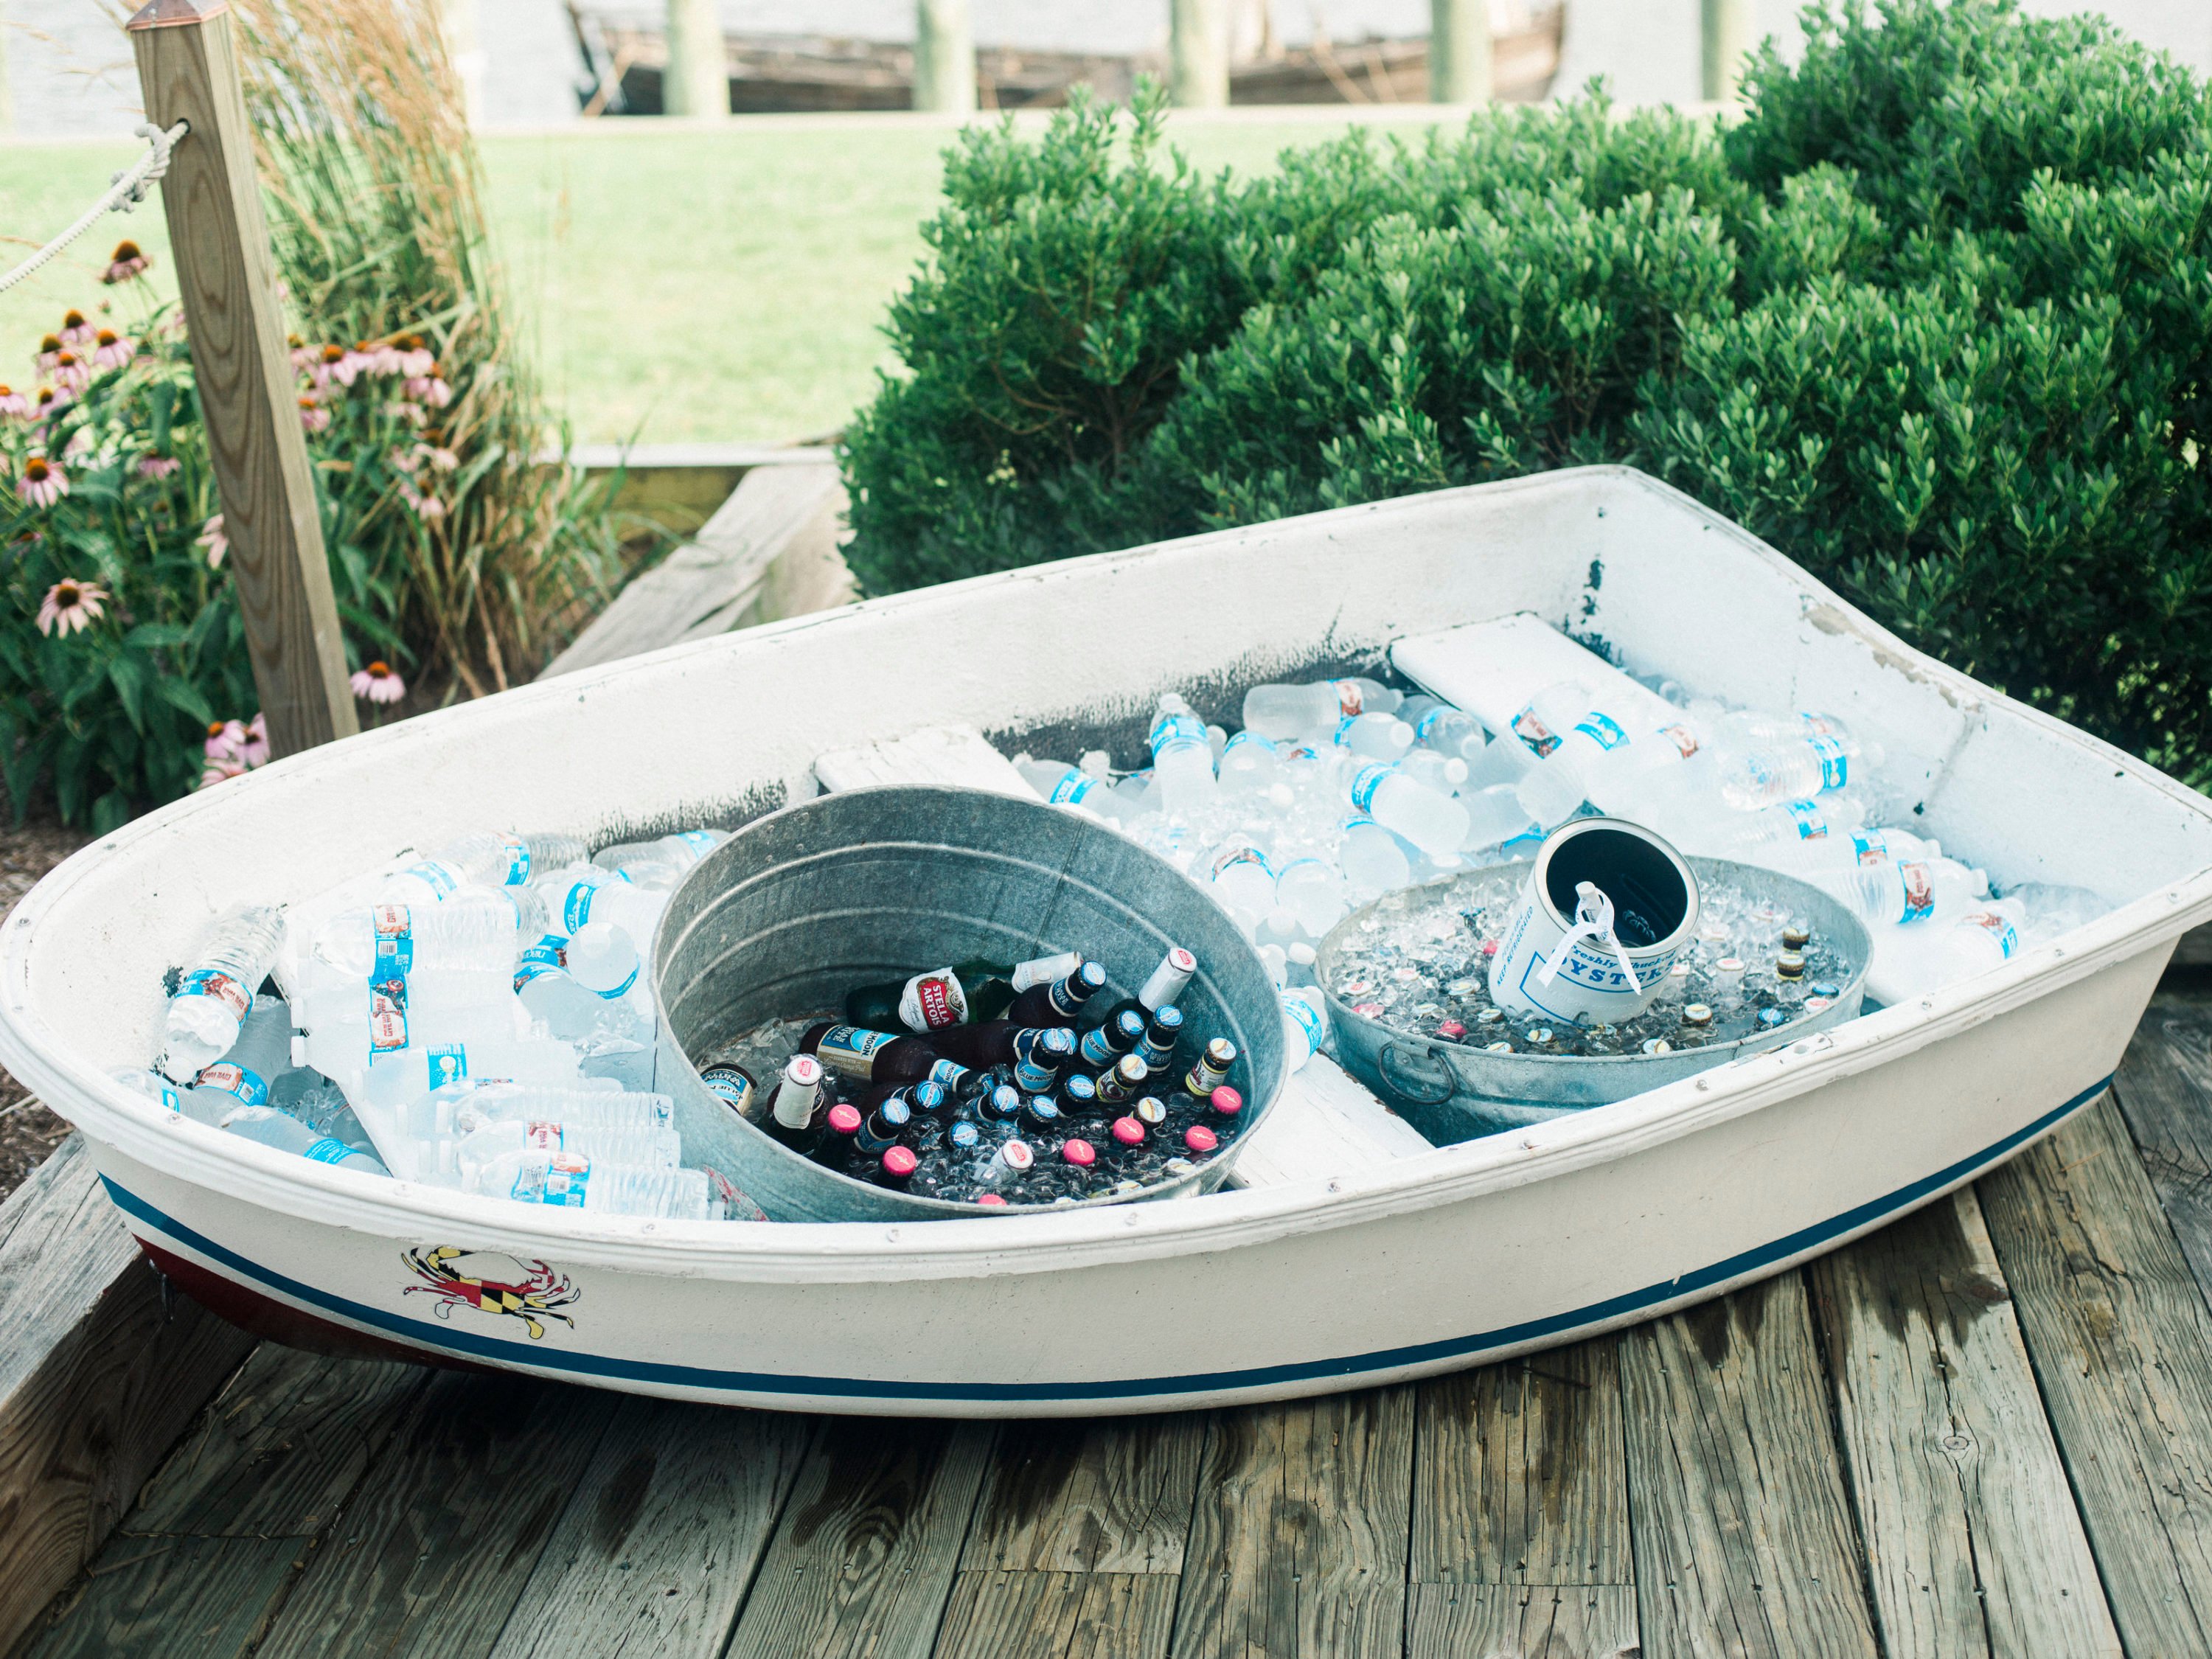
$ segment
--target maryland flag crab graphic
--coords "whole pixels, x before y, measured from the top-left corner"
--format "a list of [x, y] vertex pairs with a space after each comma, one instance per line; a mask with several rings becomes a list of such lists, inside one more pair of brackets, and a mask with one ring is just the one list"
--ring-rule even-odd
[[[429, 1294], [437, 1299], [433, 1311], [439, 1319], [450, 1321], [453, 1309], [460, 1305], [521, 1320], [532, 1340], [543, 1339], [545, 1320], [557, 1320], [574, 1329], [574, 1319], [558, 1310], [578, 1302], [581, 1291], [542, 1261], [526, 1263], [501, 1253], [467, 1251], [454, 1246], [404, 1250], [403, 1258], [423, 1284], [405, 1285], [403, 1294]], [[464, 1266], [501, 1270], [500, 1277], [474, 1276], [461, 1270]]]

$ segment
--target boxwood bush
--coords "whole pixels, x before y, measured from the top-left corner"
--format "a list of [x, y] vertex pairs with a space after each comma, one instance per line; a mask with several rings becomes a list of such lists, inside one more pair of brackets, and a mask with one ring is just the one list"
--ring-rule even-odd
[[1158, 101], [1139, 99], [1133, 128], [1079, 106], [1032, 144], [1005, 128], [970, 133], [949, 160], [945, 209], [926, 229], [933, 255], [893, 307], [889, 330], [902, 364], [848, 433], [855, 571], [872, 592], [1340, 504], [1597, 460], [1640, 465], [1749, 526], [1926, 650], [2201, 782], [2212, 774], [2212, 468], [2203, 433], [2212, 388], [2212, 149], [2205, 88], [2094, 18], [2025, 19], [2008, 0], [1887, 0], [1808, 10], [1803, 59], [1755, 58], [1744, 119], [1728, 128], [1664, 110], [1622, 115], [1596, 90], [1554, 108], [1497, 111], [1419, 144], [1355, 135], [1285, 157], [1278, 175], [1247, 183], [1199, 176], [1162, 148]]

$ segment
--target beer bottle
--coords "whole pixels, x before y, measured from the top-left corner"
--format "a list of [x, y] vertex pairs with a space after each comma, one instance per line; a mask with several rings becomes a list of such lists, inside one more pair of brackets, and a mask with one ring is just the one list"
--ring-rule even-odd
[[1134, 1012], [1148, 1022], [1153, 1012], [1176, 1002], [1198, 969], [1194, 954], [1180, 946], [1170, 946], [1162, 961], [1133, 997], [1127, 998], [1109, 1009], [1104, 1018], [1109, 1023], [1125, 1012]]
[[1012, 1065], [1026, 1053], [1035, 1052], [1039, 1037], [1057, 1030], [1062, 1036], [1073, 1038], [1063, 1028], [1021, 1028], [1005, 1019], [949, 1028], [930, 1032], [922, 1040], [941, 1057], [970, 1067], [983, 1068]]
[[1222, 1086], [1238, 1054], [1235, 1045], [1224, 1037], [1212, 1039], [1182, 1081], [1179, 1092], [1187, 1097], [1184, 1105], [1194, 1103], [1201, 1106], [1207, 1103], [1215, 1090]]
[[1193, 1156], [1202, 1158], [1210, 1155], [1218, 1148], [1218, 1139], [1214, 1131], [1203, 1123], [1190, 1125], [1184, 1132], [1183, 1141], [1185, 1146]]
[[1133, 1052], [1147, 1033], [1146, 1018], [1133, 1011], [1124, 1011], [1084, 1034], [1079, 1044], [1079, 1054], [1083, 1062], [1095, 1071], [1110, 1067], [1122, 1055]]
[[876, 1185], [895, 1190], [905, 1191], [915, 1175], [920, 1162], [915, 1153], [903, 1146], [893, 1145], [884, 1152], [871, 1178]]
[[1079, 953], [1064, 952], [1008, 965], [974, 960], [914, 975], [902, 981], [889, 981], [860, 988], [848, 994], [844, 1006], [848, 1022], [868, 1029], [892, 1030], [902, 1026], [919, 1035], [963, 1024], [996, 1020], [1021, 992], [1064, 978], [1082, 965]]
[[825, 1133], [814, 1154], [816, 1161], [834, 1170], [843, 1171], [856, 1168], [856, 1139], [864, 1123], [862, 1113], [852, 1104], [841, 1103], [831, 1107], [825, 1116]]
[[1120, 1157], [1126, 1157], [1142, 1149], [1147, 1139], [1146, 1125], [1134, 1115], [1116, 1118], [1109, 1127], [1110, 1149]]
[[1133, 1054], [1121, 1057], [1110, 1069], [1099, 1074], [1095, 1082], [1097, 1100], [1101, 1106], [1118, 1108], [1135, 1098], [1141, 1091], [1149, 1073], [1143, 1061]]
[[1199, 1121], [1211, 1128], [1220, 1140], [1232, 1138], [1241, 1126], [1243, 1101], [1241, 1093], [1234, 1088], [1224, 1085], [1211, 1091]]
[[1097, 1089], [1091, 1078], [1079, 1073], [1066, 1077], [1060, 1085], [1060, 1097], [1064, 1114], [1072, 1116], [1087, 1115], [1096, 1111], [1098, 1104]]
[[1022, 1112], [1023, 1097], [1019, 1090], [1011, 1084], [1003, 1084], [991, 1090], [979, 1103], [979, 1115], [987, 1122], [1013, 1123]]
[[1040, 1094], [1029, 1096], [1023, 1102], [1018, 1116], [1024, 1133], [1042, 1138], [1060, 1127], [1060, 1113], [1058, 1105], [1048, 1096]]
[[1178, 1007], [1170, 1003], [1152, 1012], [1143, 1037], [1134, 1050], [1152, 1071], [1163, 1073], [1170, 1067], [1184, 1025], [1183, 1015]]
[[1071, 1138], [1062, 1141], [1059, 1155], [1065, 1164], [1079, 1172], [1088, 1173], [1097, 1163], [1097, 1152], [1088, 1140], [1081, 1138]]
[[811, 1154], [824, 1133], [821, 1109], [823, 1072], [820, 1063], [810, 1054], [799, 1054], [788, 1060], [769, 1114], [760, 1126], [777, 1141], [804, 1157]]
[[1015, 1040], [1014, 1081], [1030, 1093], [1050, 1091], [1057, 1078], [1076, 1058], [1078, 1043], [1073, 1032], [1066, 1028], [1047, 1027], [1018, 1033]]
[[1023, 990], [1005, 1010], [1005, 1018], [1021, 1027], [1073, 1026], [1088, 1002], [1107, 983], [1104, 968], [1095, 962], [1085, 961], [1062, 978]]
[[895, 1097], [884, 1101], [866, 1119], [855, 1139], [856, 1150], [865, 1157], [880, 1158], [901, 1140], [912, 1120], [912, 1109], [903, 1099]]
[[842, 1076], [864, 1083], [934, 1081], [955, 1088], [968, 1073], [968, 1068], [940, 1058], [921, 1039], [820, 1021], [803, 1032], [799, 1048]]
[[744, 1070], [734, 1066], [721, 1064], [709, 1066], [700, 1073], [702, 1082], [710, 1092], [726, 1101], [733, 1111], [752, 1121], [758, 1109], [754, 1079]]

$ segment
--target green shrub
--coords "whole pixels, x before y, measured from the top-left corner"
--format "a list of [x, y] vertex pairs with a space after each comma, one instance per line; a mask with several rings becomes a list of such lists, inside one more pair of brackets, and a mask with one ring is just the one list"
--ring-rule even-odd
[[1584, 461], [1627, 460], [1666, 477], [1768, 538], [1920, 646], [2191, 777], [2212, 775], [2212, 486], [2203, 429], [2212, 385], [2212, 155], [2203, 88], [2095, 20], [2027, 21], [2008, 0], [1886, 0], [1878, 12], [1814, 6], [1800, 65], [1763, 52], [1749, 74], [1747, 117], [1729, 131], [1664, 111], [1619, 118], [1596, 93], [1554, 109], [1486, 112], [1462, 133], [1414, 145], [1354, 137], [1286, 157], [1279, 176], [1240, 187], [1162, 164], [1150, 122], [1117, 161], [1105, 113], [1073, 111], [1034, 148], [1004, 130], [970, 137], [930, 238], [936, 255], [895, 309], [892, 336], [906, 364], [849, 434], [857, 572], [872, 592], [1231, 524]]

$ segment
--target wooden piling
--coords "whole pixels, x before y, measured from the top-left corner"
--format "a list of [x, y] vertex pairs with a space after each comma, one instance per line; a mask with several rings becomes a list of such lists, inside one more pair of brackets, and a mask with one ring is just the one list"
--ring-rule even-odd
[[726, 50], [715, 0], [666, 0], [667, 64], [664, 81], [664, 113], [712, 119], [727, 117], [730, 112]]
[[1228, 43], [1227, 15], [1224, 0], [1170, 0], [1171, 41], [1170, 94], [1178, 107], [1220, 108], [1229, 104]]
[[1702, 96], [1711, 102], [1732, 101], [1738, 98], [1744, 61], [1753, 44], [1752, 0], [1701, 0], [1701, 45]]
[[1441, 104], [1489, 102], [1493, 96], [1492, 36], [1487, 0], [1431, 0], [1431, 31], [1429, 50], [1430, 101]]
[[976, 70], [969, 0], [917, 0], [914, 80], [914, 107], [918, 110], [959, 113], [973, 112], [977, 104]]

